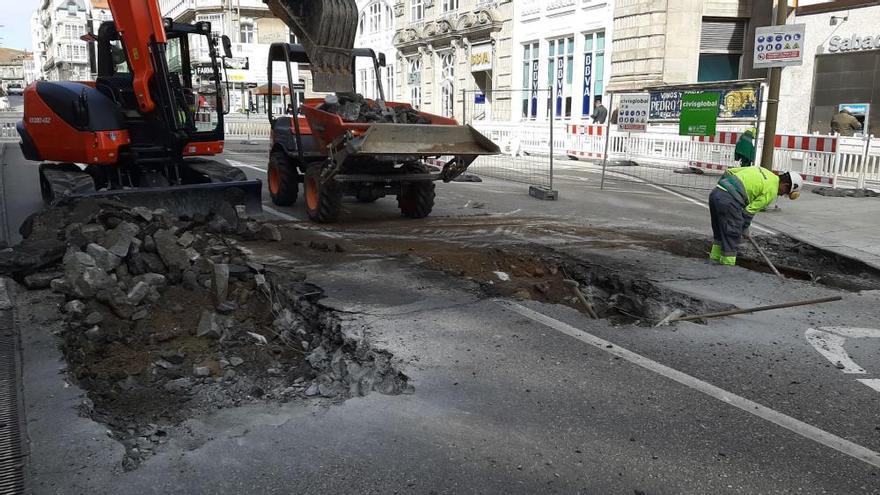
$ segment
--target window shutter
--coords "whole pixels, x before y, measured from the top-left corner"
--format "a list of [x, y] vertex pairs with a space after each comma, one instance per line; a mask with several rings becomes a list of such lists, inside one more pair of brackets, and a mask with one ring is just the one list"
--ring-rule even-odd
[[745, 21], [710, 21], [704, 20], [702, 26], [700, 52], [728, 53], [740, 53], [743, 51], [746, 27]]

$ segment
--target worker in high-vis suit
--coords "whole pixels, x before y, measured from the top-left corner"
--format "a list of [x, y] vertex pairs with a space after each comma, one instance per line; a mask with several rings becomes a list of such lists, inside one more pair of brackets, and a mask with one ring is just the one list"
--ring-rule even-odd
[[737, 250], [742, 238], [748, 238], [750, 226], [756, 214], [766, 208], [779, 196], [788, 195], [793, 201], [799, 197], [803, 184], [803, 179], [797, 172], [790, 172], [780, 175], [760, 167], [739, 167], [728, 169], [710, 195], [709, 203], [713, 233], [713, 243], [709, 259], [731, 267], [736, 264]]

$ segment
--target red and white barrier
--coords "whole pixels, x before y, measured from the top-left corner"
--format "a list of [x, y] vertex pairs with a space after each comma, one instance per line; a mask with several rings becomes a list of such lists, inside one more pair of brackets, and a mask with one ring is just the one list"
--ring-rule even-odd
[[606, 127], [603, 125], [582, 125], [572, 124], [567, 126], [566, 153], [570, 158], [602, 159], [604, 156]]

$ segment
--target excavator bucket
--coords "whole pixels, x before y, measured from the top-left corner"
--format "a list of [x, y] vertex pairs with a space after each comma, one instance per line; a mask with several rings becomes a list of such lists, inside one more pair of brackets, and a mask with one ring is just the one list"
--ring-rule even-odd
[[350, 92], [354, 87], [354, 76], [352, 72], [352, 54], [358, 22], [358, 11], [356, 0], [264, 0], [271, 12], [289, 26], [305, 49], [310, 59], [313, 78], [313, 90], [317, 92]]

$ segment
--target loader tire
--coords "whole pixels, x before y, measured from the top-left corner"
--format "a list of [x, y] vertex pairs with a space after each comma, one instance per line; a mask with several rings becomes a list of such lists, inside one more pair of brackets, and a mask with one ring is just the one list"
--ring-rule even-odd
[[343, 196], [343, 188], [334, 180], [321, 181], [321, 165], [312, 165], [306, 171], [304, 183], [304, 192], [307, 214], [312, 221], [320, 223], [331, 223], [336, 221], [340, 214]]
[[297, 201], [299, 183], [298, 172], [287, 156], [282, 151], [275, 151], [270, 154], [268, 169], [268, 187], [273, 204], [280, 206], [291, 206]]
[[405, 183], [401, 185], [401, 191], [398, 197], [398, 205], [403, 216], [414, 219], [420, 219], [429, 216], [434, 206], [435, 194], [435, 184], [431, 181], [418, 181], [420, 182]]

